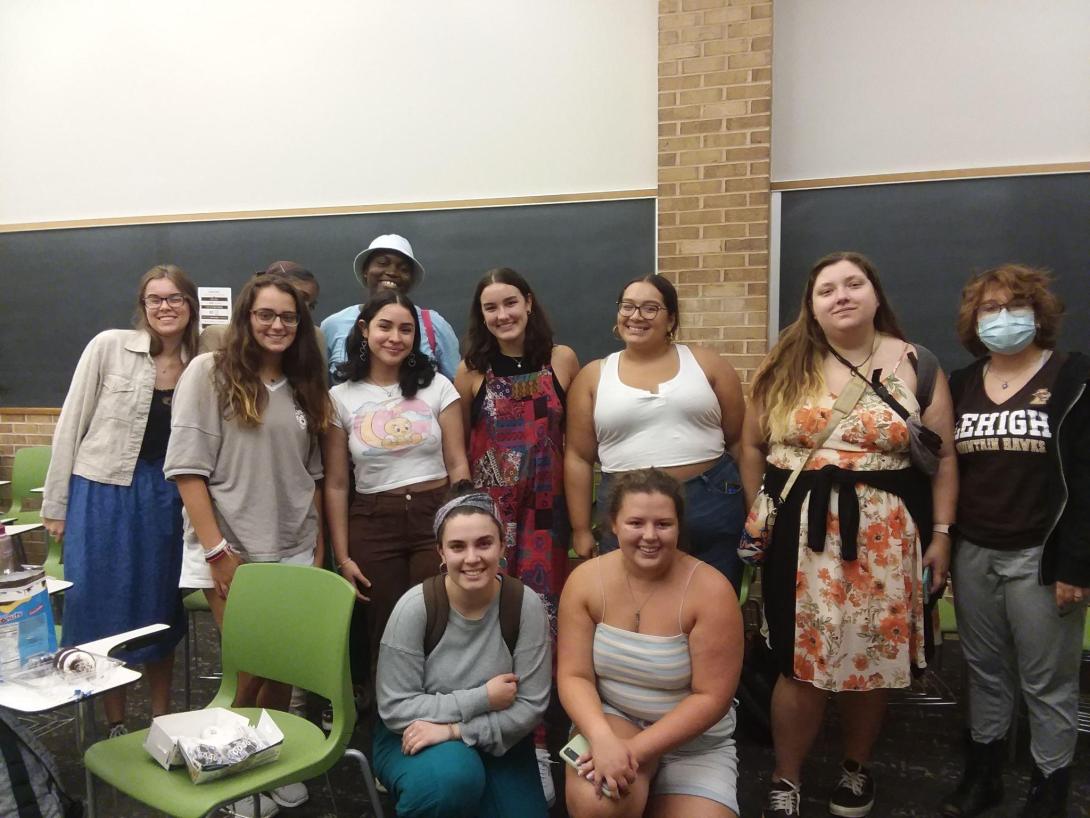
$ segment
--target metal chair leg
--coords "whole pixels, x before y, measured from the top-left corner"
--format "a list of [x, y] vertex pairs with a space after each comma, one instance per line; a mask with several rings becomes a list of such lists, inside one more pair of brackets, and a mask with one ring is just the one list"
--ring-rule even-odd
[[87, 809], [86, 814], [86, 818], [96, 818], [96, 803], [94, 787], [94, 777], [90, 770], [85, 769], [86, 805]]
[[185, 669], [184, 688], [185, 710], [189, 712], [192, 708], [191, 703], [191, 673], [192, 669], [191, 650], [191, 645], [193, 625], [193, 618], [190, 614], [184, 642], [184, 659]]
[[374, 776], [372, 772], [368, 761], [366, 757], [361, 751], [351, 748], [345, 749], [345, 756], [355, 759], [360, 766], [365, 785], [375, 818], [385, 818], [380, 798], [374, 783]]

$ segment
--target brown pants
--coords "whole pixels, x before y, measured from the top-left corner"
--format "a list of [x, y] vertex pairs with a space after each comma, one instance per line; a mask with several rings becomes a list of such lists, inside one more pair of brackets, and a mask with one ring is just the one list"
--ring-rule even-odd
[[438, 573], [440, 561], [432, 528], [434, 516], [449, 489], [440, 488], [400, 495], [376, 494], [356, 494], [349, 510], [349, 554], [372, 584], [367, 594], [371, 600], [366, 606], [366, 634], [353, 633], [353, 642], [366, 637], [370, 656], [370, 677], [373, 682], [376, 673], [380, 642], [390, 615], [401, 596], [413, 586]]

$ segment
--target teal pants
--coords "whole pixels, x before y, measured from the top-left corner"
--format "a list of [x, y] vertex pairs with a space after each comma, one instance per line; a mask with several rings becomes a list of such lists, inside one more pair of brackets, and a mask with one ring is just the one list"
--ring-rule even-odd
[[459, 741], [447, 741], [427, 748], [414, 756], [405, 756], [401, 750], [401, 737], [388, 729], [376, 718], [374, 733], [374, 772], [395, 799], [398, 818], [545, 818], [548, 813], [540, 778], [531, 734], [499, 757], [482, 752]]

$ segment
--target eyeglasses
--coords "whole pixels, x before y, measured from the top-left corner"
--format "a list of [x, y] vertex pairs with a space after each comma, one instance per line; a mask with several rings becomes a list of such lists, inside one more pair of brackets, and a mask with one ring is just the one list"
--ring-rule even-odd
[[1006, 309], [1010, 311], [1029, 309], [1033, 306], [1032, 301], [1025, 299], [1012, 299], [1006, 302], [998, 302], [993, 300], [982, 302], [978, 308], [978, 314], [982, 316], [992, 316], [998, 314], [1001, 310]]
[[284, 312], [278, 313], [271, 309], [264, 308], [251, 310], [251, 315], [254, 316], [261, 325], [268, 326], [272, 325], [279, 318], [283, 326], [288, 327], [294, 327], [298, 325], [300, 319], [298, 313], [294, 312]]
[[641, 317], [647, 320], [654, 320], [660, 312], [666, 308], [662, 305], [654, 302], [646, 302], [642, 304], [637, 304], [630, 301], [622, 301], [618, 303], [618, 310], [619, 314], [625, 317], [630, 317], [638, 312]]
[[149, 295], [142, 298], [141, 302], [146, 309], [156, 310], [165, 302], [171, 307], [176, 309], [187, 303], [185, 296], [180, 293], [174, 293], [164, 298], [157, 295]]

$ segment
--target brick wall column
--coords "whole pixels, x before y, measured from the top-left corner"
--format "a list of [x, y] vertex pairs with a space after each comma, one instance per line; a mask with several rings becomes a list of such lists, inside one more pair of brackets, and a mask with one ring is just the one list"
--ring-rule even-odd
[[769, 205], [772, 3], [755, 0], [659, 0], [658, 270], [678, 287], [682, 313], [681, 339], [705, 344], [727, 355], [746, 383], [767, 350]]

